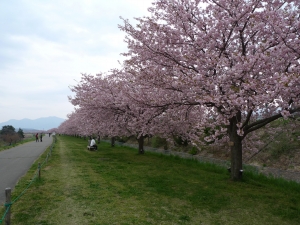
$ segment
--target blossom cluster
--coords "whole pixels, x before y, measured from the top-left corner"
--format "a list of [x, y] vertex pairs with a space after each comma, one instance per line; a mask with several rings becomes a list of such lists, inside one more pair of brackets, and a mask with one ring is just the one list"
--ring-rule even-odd
[[[75, 97], [70, 97], [70, 101], [76, 109], [60, 128], [60, 132], [86, 135], [94, 133], [104, 136], [115, 136], [136, 135], [137, 137], [149, 135], [171, 136], [177, 135], [196, 143], [201, 143], [224, 140], [241, 143], [248, 134], [281, 117], [285, 118], [300, 111], [300, 1], [268, 0], [242, 0], [238, 1], [224, 0], [217, 1], [197, 0], [156, 0], [150, 9], [150, 17], [137, 18], [137, 26], [132, 25], [129, 20], [123, 19], [124, 24], [119, 26], [126, 34], [127, 52], [122, 54], [126, 57], [121, 70], [112, 69], [107, 75], [99, 74], [95, 76], [83, 74], [80, 83], [70, 89], [75, 93]], [[209, 127], [209, 133], [205, 133]]]

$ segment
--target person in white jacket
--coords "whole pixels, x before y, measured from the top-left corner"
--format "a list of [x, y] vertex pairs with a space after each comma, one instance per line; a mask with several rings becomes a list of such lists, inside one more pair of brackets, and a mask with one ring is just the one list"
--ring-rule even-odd
[[92, 137], [90, 144], [90, 147], [92, 147], [96, 150], [97, 150], [97, 146], [94, 138]]

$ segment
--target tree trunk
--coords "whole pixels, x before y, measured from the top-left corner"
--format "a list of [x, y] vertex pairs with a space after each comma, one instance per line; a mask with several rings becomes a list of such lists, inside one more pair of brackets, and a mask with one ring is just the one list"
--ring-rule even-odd
[[138, 140], [138, 153], [140, 154], [144, 154], [144, 136], [141, 135], [137, 140]]
[[230, 119], [229, 136], [230, 140], [231, 152], [231, 166], [230, 170], [231, 174], [231, 179], [236, 181], [242, 179], [243, 168], [242, 165], [242, 137], [237, 134], [238, 129], [237, 124], [238, 117], [239, 115], [236, 116]]
[[112, 137], [111, 140], [111, 147], [114, 147], [115, 145], [115, 137]]
[[99, 134], [97, 140], [98, 144], [100, 144], [100, 136]]

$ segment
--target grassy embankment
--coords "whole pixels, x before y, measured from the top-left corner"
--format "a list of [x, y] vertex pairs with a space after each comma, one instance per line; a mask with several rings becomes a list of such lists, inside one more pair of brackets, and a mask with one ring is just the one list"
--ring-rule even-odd
[[9, 145], [6, 143], [0, 143], [0, 151], [1, 151], [12, 148], [17, 146], [28, 142], [36, 140], [35, 139], [35, 137], [33, 136], [31, 137], [25, 138], [20, 141], [19, 141], [15, 143], [11, 143], [13, 144]]
[[[93, 224], [108, 224], [202, 224], [250, 224], [286, 224], [291, 225], [300, 223], [300, 184], [276, 179], [267, 179], [266, 177], [245, 172], [243, 182], [233, 182], [229, 180], [229, 175], [225, 169], [209, 164], [201, 164], [193, 160], [183, 159], [150, 153], [143, 155], [138, 155], [137, 150], [124, 147], [117, 147], [111, 148], [108, 143], [101, 143], [97, 152], [86, 151], [86, 140], [71, 137], [59, 136], [50, 161], [42, 168], [42, 180], [36, 180], [28, 190], [12, 207], [12, 224], [41, 224], [45, 225], [56, 224]], [[13, 199], [21, 193], [30, 181], [37, 166], [37, 161], [26, 176], [21, 179], [13, 193]]]

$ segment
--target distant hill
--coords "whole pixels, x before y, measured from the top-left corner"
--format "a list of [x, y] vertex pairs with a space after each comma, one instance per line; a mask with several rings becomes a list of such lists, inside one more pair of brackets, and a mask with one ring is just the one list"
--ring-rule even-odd
[[61, 123], [65, 121], [66, 120], [58, 117], [51, 116], [53, 117], [47, 117], [39, 118], [34, 120], [28, 119], [16, 120], [12, 119], [6, 122], [0, 123], [0, 128], [1, 130], [3, 126], [10, 125], [14, 127], [17, 131], [20, 128], [25, 132], [29, 130], [29, 131], [40, 130], [48, 130], [52, 128], [57, 128]]

